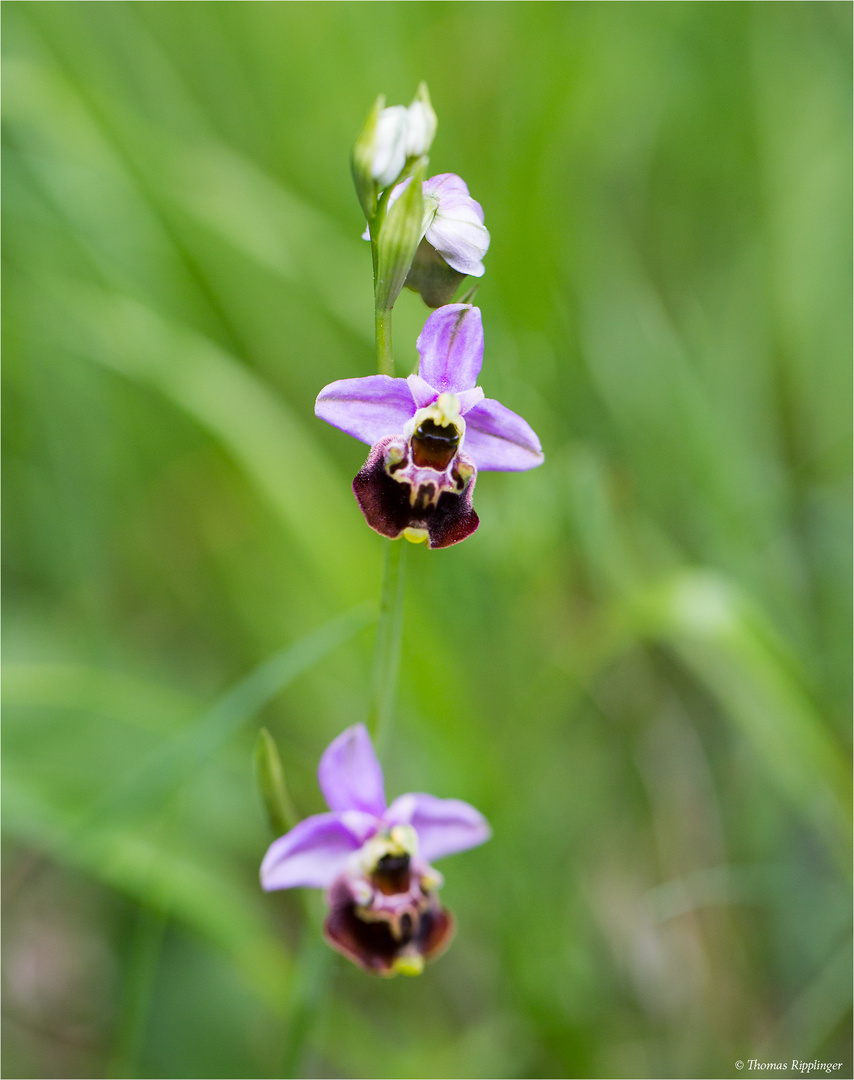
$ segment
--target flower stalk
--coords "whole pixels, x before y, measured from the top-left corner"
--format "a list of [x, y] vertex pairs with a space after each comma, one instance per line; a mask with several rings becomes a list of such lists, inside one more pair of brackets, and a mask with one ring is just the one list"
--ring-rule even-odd
[[406, 545], [401, 543], [387, 543], [385, 547], [385, 555], [379, 615], [375, 640], [370, 700], [367, 726], [380, 757], [384, 751], [393, 715], [401, 655]]
[[375, 309], [375, 333], [378, 373], [382, 375], [394, 376], [394, 359], [392, 337], [392, 311], [377, 305]]
[[[374, 282], [375, 336], [378, 375], [394, 377], [392, 325], [393, 306], [405, 283], [421, 240], [424, 211], [422, 184], [427, 151], [436, 127], [425, 84], [421, 84], [415, 101], [410, 108], [411, 130], [406, 143], [407, 160], [402, 172], [410, 172], [410, 181], [403, 196], [392, 201], [390, 184], [375, 200], [376, 212], [369, 218], [368, 229], [371, 244]], [[378, 622], [375, 643], [368, 727], [380, 751], [384, 748], [394, 708], [401, 649], [404, 572], [404, 544], [386, 545]]]

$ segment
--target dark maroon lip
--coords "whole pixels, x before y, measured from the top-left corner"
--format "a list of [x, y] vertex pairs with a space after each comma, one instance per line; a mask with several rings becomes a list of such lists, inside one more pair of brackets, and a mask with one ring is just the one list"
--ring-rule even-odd
[[[440, 903], [435, 893], [423, 887], [421, 877], [412, 874], [405, 893], [382, 892], [384, 900], [392, 903], [373, 909], [359, 904], [353, 896], [353, 883], [344, 874], [332, 887], [329, 894], [330, 910], [324, 924], [324, 933], [330, 945], [364, 970], [379, 975], [394, 975], [396, 961], [403, 957], [415, 955], [426, 961], [435, 958], [449, 946], [456, 928], [453, 917]], [[393, 916], [395, 896], [401, 901], [398, 917]], [[406, 877], [410, 879], [410, 868], [407, 856]], [[369, 880], [374, 884], [375, 871]]]
[[[466, 539], [478, 528], [479, 519], [471, 503], [476, 477], [474, 466], [464, 452], [457, 450], [448, 460], [448, 465], [443, 472], [431, 467], [417, 466], [423, 470], [422, 481], [417, 491], [413, 491], [413, 485], [400, 477], [406, 474], [407, 462], [386, 463], [386, 450], [393, 444], [399, 449], [400, 439], [392, 436], [382, 440], [373, 447], [365, 464], [353, 481], [353, 492], [369, 526], [377, 532], [391, 539], [398, 539], [408, 528], [425, 532], [431, 549], [447, 547]], [[456, 456], [461, 468], [471, 468], [469, 479], [452, 464]]]

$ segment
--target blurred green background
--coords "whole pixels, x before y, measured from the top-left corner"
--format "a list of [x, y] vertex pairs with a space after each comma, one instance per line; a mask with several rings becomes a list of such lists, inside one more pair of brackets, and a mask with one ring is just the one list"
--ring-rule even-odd
[[[850, 8], [848, 3], [30, 3], [3, 3], [5, 135], [5, 1077], [698, 1077], [735, 1075], [735, 1059], [840, 1061], [850, 1077], [849, 615]], [[314, 774], [323, 747], [365, 712], [384, 542], [366, 528], [349, 488], [367, 449], [313, 418], [313, 400], [324, 383], [373, 371], [370, 256], [348, 170], [349, 149], [377, 92], [406, 104], [424, 77], [440, 119], [430, 172], [458, 171], [484, 207], [493, 242], [479, 296], [487, 338], [483, 388], [533, 423], [547, 463], [528, 475], [482, 474], [475, 495], [481, 530], [450, 551], [409, 550], [399, 710], [385, 765], [389, 795], [418, 789], [469, 800], [488, 815], [495, 833], [489, 845], [440, 864], [460, 932], [450, 952], [419, 979], [372, 980], [318, 944], [298, 893], [261, 894], [256, 872], [271, 837], [255, 787], [251, 753], [262, 723], [274, 733], [301, 813], [323, 809]], [[397, 371], [410, 371], [426, 309], [408, 292], [395, 309]]]

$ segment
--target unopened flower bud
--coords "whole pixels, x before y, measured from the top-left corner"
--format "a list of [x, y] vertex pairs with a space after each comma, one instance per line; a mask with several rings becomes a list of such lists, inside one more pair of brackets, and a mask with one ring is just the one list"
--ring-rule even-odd
[[377, 118], [371, 167], [371, 173], [381, 189], [385, 189], [396, 180], [402, 171], [406, 160], [409, 122], [409, 111], [403, 106], [393, 106], [382, 110]]
[[437, 118], [431, 104], [426, 84], [422, 81], [409, 108], [402, 105], [385, 107], [385, 98], [381, 94], [377, 99], [352, 150], [351, 163], [355, 185], [362, 208], [369, 221], [373, 220], [377, 207], [378, 192], [385, 190], [411, 174], [423, 163], [419, 161], [430, 149], [437, 127]]
[[437, 117], [431, 103], [426, 83], [420, 82], [416, 95], [408, 109], [406, 141], [406, 153], [410, 158], [428, 154], [437, 128]]
[[384, 95], [379, 95], [352, 150], [351, 163], [356, 191], [366, 217], [372, 219], [376, 209], [377, 190], [386, 188], [396, 180], [402, 171], [406, 160], [406, 148], [409, 123], [409, 110], [403, 106], [384, 107]]
[[369, 220], [373, 218], [376, 208], [377, 185], [373, 175], [373, 166], [377, 136], [377, 126], [379, 117], [383, 110], [385, 100], [383, 95], [379, 95], [353, 147], [351, 155], [351, 169], [357, 194], [364, 213]]

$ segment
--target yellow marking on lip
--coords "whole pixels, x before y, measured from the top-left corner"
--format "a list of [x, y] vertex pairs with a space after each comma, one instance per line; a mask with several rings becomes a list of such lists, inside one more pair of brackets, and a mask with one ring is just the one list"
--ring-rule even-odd
[[456, 421], [460, 418], [460, 401], [456, 394], [449, 392], [444, 392], [439, 395], [433, 407], [436, 411], [435, 420], [441, 426], [446, 427], [452, 424], [456, 425]]
[[[411, 431], [416, 432], [425, 421], [431, 421], [439, 427], [453, 427], [462, 439], [465, 431], [465, 421], [460, 412], [461, 403], [457, 395], [451, 392], [442, 392], [438, 397], [435, 402], [417, 411], [411, 423]], [[404, 434], [409, 434], [406, 430]]]
[[395, 972], [407, 976], [416, 976], [421, 974], [424, 969], [424, 960], [422, 956], [418, 954], [411, 954], [397, 957], [394, 961], [393, 965]]

